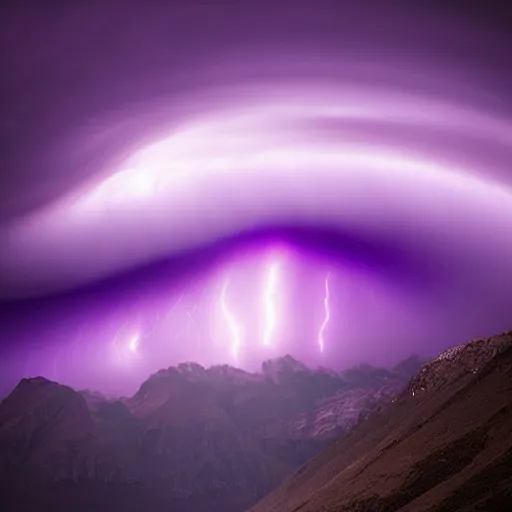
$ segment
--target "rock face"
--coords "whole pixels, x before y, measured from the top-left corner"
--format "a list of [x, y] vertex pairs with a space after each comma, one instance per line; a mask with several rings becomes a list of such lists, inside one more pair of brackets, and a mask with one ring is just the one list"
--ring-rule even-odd
[[24, 379], [0, 405], [0, 478], [6, 484], [0, 498], [1, 510], [132, 510], [209, 512], [213, 510], [243, 511], [279, 484], [287, 475], [384, 402], [397, 395], [409, 382], [412, 368], [420, 369], [421, 361], [415, 357], [390, 371], [363, 365], [341, 373], [324, 370], [313, 371], [291, 357], [287, 356], [263, 363], [262, 373], [252, 374], [225, 365], [206, 369], [194, 363], [188, 363], [160, 371], [149, 378], [132, 398], [111, 400], [90, 391], [79, 392], [42, 378]]
[[22, 380], [15, 389], [0, 405], [0, 455], [3, 472], [8, 475], [23, 472], [29, 477], [37, 477], [50, 473], [56, 478], [74, 478], [74, 472], [78, 470], [88, 475], [88, 459], [86, 455], [78, 461], [78, 452], [89, 453], [90, 443], [95, 431], [95, 425], [85, 400], [82, 396], [67, 386], [62, 386], [42, 378]]
[[275, 490], [250, 511], [255, 512], [496, 512], [510, 510], [512, 492], [512, 332], [490, 338], [473, 341], [445, 352], [424, 366], [403, 393], [386, 406], [363, 420], [349, 433], [341, 437], [324, 452], [306, 463], [281, 487]]

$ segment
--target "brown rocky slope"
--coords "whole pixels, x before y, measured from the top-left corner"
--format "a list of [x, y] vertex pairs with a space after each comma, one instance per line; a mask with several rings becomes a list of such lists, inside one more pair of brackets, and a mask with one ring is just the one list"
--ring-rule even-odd
[[327, 450], [309, 461], [282, 485], [250, 511], [257, 512], [498, 512], [511, 510], [512, 496], [512, 331], [489, 339], [478, 340], [445, 352], [435, 360], [425, 365], [403, 393], [389, 405], [368, 417], [349, 433], [338, 440]]

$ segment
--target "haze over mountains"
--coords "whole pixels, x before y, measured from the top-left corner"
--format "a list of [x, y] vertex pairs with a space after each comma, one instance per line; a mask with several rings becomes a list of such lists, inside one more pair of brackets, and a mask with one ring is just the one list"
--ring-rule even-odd
[[135, 396], [111, 400], [91, 391], [77, 391], [41, 377], [23, 380], [0, 405], [0, 476], [4, 484], [0, 496], [2, 510], [44, 511], [67, 510], [183, 511], [270, 512], [458, 512], [507, 510], [512, 492], [512, 332], [453, 348], [426, 364], [413, 356], [390, 370], [363, 364], [340, 373], [323, 369], [312, 370], [290, 356], [264, 362], [261, 373], [250, 373], [228, 366], [204, 367], [190, 362], [159, 371], [143, 383]]
[[43, 378], [23, 379], [0, 406], [0, 473], [11, 492], [1, 500], [10, 504], [8, 510], [110, 510], [114, 507], [130, 510], [242, 511], [260, 499], [309, 458], [327, 447], [336, 437], [352, 428], [361, 418], [398, 393], [421, 366], [420, 358], [411, 357], [390, 370], [361, 365], [339, 373], [323, 369], [311, 370], [290, 356], [263, 363], [261, 374], [253, 374], [228, 366], [205, 368], [191, 362], [159, 371], [142, 384], [138, 392], [131, 398], [112, 400], [90, 391], [78, 391]]

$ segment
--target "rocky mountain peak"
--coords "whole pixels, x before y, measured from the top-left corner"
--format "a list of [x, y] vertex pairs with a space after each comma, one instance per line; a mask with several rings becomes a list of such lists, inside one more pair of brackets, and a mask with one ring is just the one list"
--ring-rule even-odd
[[207, 371], [204, 367], [197, 363], [189, 362], [178, 364], [177, 369], [184, 378], [194, 381], [204, 381], [208, 379]]
[[36, 376], [38, 377], [26, 378], [21, 379], [17, 387], [18, 388], [33, 388], [37, 386], [51, 385], [56, 383], [46, 378], [41, 376]]
[[311, 370], [305, 365], [294, 358], [290, 355], [285, 355], [285, 356], [272, 359], [263, 362], [262, 367], [262, 372], [265, 377], [277, 383], [281, 380], [282, 376], [286, 374], [303, 373], [309, 373]]
[[2, 415], [11, 415], [16, 414], [20, 416], [34, 413], [43, 409], [61, 409], [79, 408], [86, 409], [85, 401], [82, 396], [71, 388], [49, 380], [43, 377], [23, 378], [13, 391], [2, 403], [2, 407], [0, 417], [0, 422], [2, 419]]

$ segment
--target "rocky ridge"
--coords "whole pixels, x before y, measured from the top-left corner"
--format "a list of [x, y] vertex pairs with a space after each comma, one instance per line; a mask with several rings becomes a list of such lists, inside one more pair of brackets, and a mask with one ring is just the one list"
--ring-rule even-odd
[[465, 344], [453, 347], [443, 352], [436, 358], [424, 365], [419, 373], [409, 384], [408, 391], [414, 396], [422, 393], [434, 391], [449, 386], [461, 378], [470, 374], [476, 375], [494, 358], [511, 347], [512, 339], [512, 330], [499, 335], [487, 338], [472, 340]]

